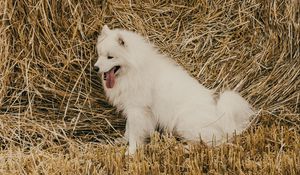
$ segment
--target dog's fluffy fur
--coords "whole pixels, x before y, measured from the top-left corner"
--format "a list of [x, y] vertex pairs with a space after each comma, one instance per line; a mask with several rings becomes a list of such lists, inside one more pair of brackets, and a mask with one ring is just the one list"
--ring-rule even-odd
[[98, 58], [95, 67], [102, 77], [104, 89], [109, 100], [119, 110], [123, 112], [127, 119], [125, 136], [129, 142], [129, 146], [128, 153], [131, 154], [135, 152], [138, 145], [143, 144], [144, 138], [150, 135], [155, 129], [157, 125], [161, 126], [168, 132], [175, 132], [183, 138], [187, 140], [201, 140], [209, 145], [214, 140], [216, 144], [222, 143], [226, 138], [231, 137], [234, 133], [239, 134], [246, 128], [249, 123], [250, 117], [254, 114], [249, 104], [237, 93], [233, 91], [226, 91], [220, 94], [218, 98], [214, 98], [213, 91], [206, 88], [195, 79], [188, 74], [185, 70], [174, 62], [169, 58], [159, 53], [155, 48], [136, 33], [119, 29], [110, 29], [105, 25], [98, 39], [97, 46]]

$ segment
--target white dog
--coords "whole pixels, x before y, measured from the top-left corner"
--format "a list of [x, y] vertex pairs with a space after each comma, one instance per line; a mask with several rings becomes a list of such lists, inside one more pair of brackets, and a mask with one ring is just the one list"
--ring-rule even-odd
[[201, 140], [210, 145], [212, 140], [214, 143], [219, 144], [234, 133], [239, 134], [246, 128], [249, 123], [250, 118], [254, 113], [248, 103], [239, 95], [235, 92], [231, 91], [225, 91], [217, 99], [213, 94], [214, 92], [206, 88], [200, 84], [183, 69], [169, 58], [159, 53], [152, 45], [147, 42], [139, 35], [133, 32], [119, 29], [110, 30], [105, 24], [98, 39], [97, 44], [98, 59], [95, 65], [95, 71], [101, 73], [104, 89], [109, 100], [119, 110], [123, 111], [127, 119], [125, 136], [129, 142], [128, 154], [134, 154], [138, 145], [144, 144], [144, 139], [154, 132], [157, 125], [161, 126], [168, 132], [175, 132], [183, 138], [187, 140]]

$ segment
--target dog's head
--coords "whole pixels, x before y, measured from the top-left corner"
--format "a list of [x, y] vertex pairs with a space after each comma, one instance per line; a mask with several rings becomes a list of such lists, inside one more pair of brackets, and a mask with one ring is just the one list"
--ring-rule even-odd
[[107, 88], [113, 88], [117, 79], [131, 71], [142, 71], [144, 66], [147, 66], [145, 60], [151, 57], [152, 48], [150, 44], [147, 42], [138, 34], [130, 31], [118, 29], [110, 29], [105, 25], [102, 30], [97, 42], [96, 48], [98, 53], [98, 59], [95, 65], [95, 70], [101, 74], [102, 74], [102, 78]]
[[128, 54], [127, 55], [128, 51], [127, 44], [122, 35], [122, 31], [115, 30], [111, 30], [105, 25], [102, 30], [101, 34], [98, 38], [97, 44], [96, 47], [98, 55], [98, 59], [94, 66], [95, 70], [100, 73], [107, 88], [113, 88], [116, 80], [118, 76], [126, 71], [130, 65], [127, 58]]

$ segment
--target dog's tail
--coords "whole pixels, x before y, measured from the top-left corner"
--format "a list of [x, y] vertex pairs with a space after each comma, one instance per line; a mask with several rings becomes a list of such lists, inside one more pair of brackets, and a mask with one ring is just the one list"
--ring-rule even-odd
[[250, 104], [237, 93], [233, 91], [224, 91], [220, 96], [218, 101], [217, 102], [217, 108], [219, 112], [220, 118], [219, 122], [221, 122], [221, 126], [223, 125], [224, 130], [227, 134], [231, 134], [230, 135], [234, 133], [239, 134], [249, 126], [252, 117], [255, 114]]

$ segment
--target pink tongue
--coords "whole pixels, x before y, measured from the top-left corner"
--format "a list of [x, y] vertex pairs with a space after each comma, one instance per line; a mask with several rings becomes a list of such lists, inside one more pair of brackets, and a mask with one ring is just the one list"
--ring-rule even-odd
[[115, 76], [114, 72], [115, 68], [114, 66], [111, 70], [106, 73], [107, 74], [106, 85], [107, 88], [113, 88], [113, 87], [115, 83]]

